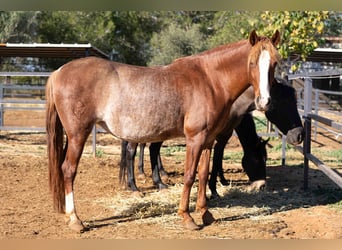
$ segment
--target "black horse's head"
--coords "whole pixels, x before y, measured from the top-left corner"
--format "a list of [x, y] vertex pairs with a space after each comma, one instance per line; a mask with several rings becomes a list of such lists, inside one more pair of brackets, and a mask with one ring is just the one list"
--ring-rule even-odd
[[266, 145], [269, 139], [265, 140], [258, 136], [258, 142], [254, 145], [250, 145], [249, 149], [244, 151], [244, 155], [242, 159], [242, 166], [250, 180], [252, 182], [251, 187], [252, 189], [259, 190], [266, 186], [266, 166], [267, 154]]
[[271, 101], [269, 109], [265, 113], [267, 119], [277, 126], [277, 127], [286, 137], [288, 143], [295, 145], [299, 144], [303, 141], [304, 135], [304, 131], [302, 123], [298, 112], [297, 105], [296, 95], [295, 90], [292, 86], [287, 85], [283, 80], [275, 79], [270, 91], [271, 97]]

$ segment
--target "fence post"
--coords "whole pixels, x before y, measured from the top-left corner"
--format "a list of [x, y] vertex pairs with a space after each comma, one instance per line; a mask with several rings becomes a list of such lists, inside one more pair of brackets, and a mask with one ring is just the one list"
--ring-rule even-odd
[[312, 112], [312, 80], [309, 78], [305, 78], [304, 85], [304, 117], [305, 121], [304, 122], [304, 126], [305, 136], [303, 144], [304, 164], [304, 187], [303, 185], [304, 190], [307, 190], [308, 186], [308, 176], [309, 164], [309, 160], [306, 156], [311, 153], [311, 118], [308, 117], [308, 114]]
[[304, 116], [307, 116], [307, 114], [312, 112], [312, 79], [308, 78], [305, 78], [304, 83]]
[[[315, 94], [315, 107], [314, 105], [315, 114], [318, 115], [319, 99], [319, 93], [318, 89], [316, 89], [313, 91]], [[317, 140], [317, 129], [318, 123], [315, 119], [314, 121], [314, 139]]]
[[[1, 102], [0, 104], [0, 128], [2, 128], [4, 124], [3, 118], [4, 118], [3, 104]], [[3, 84], [0, 83], [0, 101], [2, 101], [4, 97], [4, 91]]]
[[97, 136], [96, 132], [97, 132], [96, 128], [96, 124], [95, 124], [92, 130], [92, 153], [94, 158], [96, 158], [96, 134]]
[[305, 136], [303, 144], [304, 163], [304, 187], [303, 185], [304, 190], [307, 190], [308, 188], [308, 179], [309, 163], [308, 154], [311, 154], [311, 118], [307, 116], [305, 116], [304, 126]]
[[281, 162], [282, 166], [285, 166], [286, 160], [286, 135], [282, 135], [282, 164]]

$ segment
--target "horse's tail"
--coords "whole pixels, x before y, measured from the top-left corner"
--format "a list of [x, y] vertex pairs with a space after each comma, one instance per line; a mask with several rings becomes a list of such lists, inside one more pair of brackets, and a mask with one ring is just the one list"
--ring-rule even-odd
[[[46, 89], [46, 121], [47, 143], [48, 162], [49, 182], [50, 190], [52, 194], [54, 207], [59, 213], [64, 213], [65, 209], [65, 201], [64, 180], [62, 170], [62, 164], [65, 158], [65, 151], [63, 149], [63, 127], [56, 109], [53, 93], [53, 82], [56, 73], [52, 73], [47, 82]], [[65, 150], [67, 149], [67, 144], [66, 142]]]
[[127, 158], [126, 160], [127, 152], [127, 141], [122, 140], [121, 145], [121, 158], [120, 165], [119, 178], [119, 182], [121, 185], [125, 185], [127, 181], [127, 177], [126, 173], [127, 169]]

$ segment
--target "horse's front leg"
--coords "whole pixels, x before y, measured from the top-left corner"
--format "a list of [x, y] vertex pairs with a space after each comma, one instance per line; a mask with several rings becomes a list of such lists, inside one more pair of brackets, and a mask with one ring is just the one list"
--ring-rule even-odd
[[202, 150], [203, 143], [204, 139], [202, 135], [200, 133], [195, 137], [191, 138], [187, 138], [186, 145], [186, 154], [184, 170], [184, 184], [181, 197], [178, 213], [183, 219], [183, 223], [186, 228], [192, 230], [199, 230], [200, 228], [194, 221], [190, 214], [189, 210], [190, 196], [192, 186], [195, 180], [197, 167]]
[[198, 190], [198, 194], [196, 206], [196, 210], [200, 212], [202, 216], [203, 223], [204, 225], [208, 225], [214, 222], [215, 220], [213, 216], [209, 211], [206, 204], [206, 187], [208, 179], [210, 162], [211, 148], [208, 148], [203, 150], [201, 156], [199, 164], [198, 173], [199, 183]]

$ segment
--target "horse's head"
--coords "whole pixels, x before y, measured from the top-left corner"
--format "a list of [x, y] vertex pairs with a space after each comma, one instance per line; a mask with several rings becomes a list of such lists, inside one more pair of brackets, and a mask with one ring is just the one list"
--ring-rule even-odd
[[249, 189], [254, 190], [260, 190], [264, 188], [266, 184], [266, 167], [267, 153], [266, 146], [269, 140], [270, 139], [264, 140], [260, 137], [259, 137], [256, 145], [252, 146], [247, 150], [246, 150], [244, 155], [242, 159], [242, 165], [251, 183]]
[[267, 119], [277, 126], [282, 133], [287, 136], [287, 142], [294, 145], [298, 144], [302, 142], [304, 137], [304, 131], [303, 127], [297, 107], [296, 93], [294, 87], [287, 85], [284, 81], [275, 79], [270, 91], [271, 97], [271, 101], [269, 109], [265, 113]]
[[270, 102], [270, 86], [273, 81], [275, 68], [280, 58], [280, 57], [275, 47], [280, 41], [280, 34], [278, 29], [271, 38], [264, 37], [258, 36], [254, 29], [249, 36], [249, 41], [252, 46], [249, 56], [248, 61], [248, 66], [250, 83], [253, 85], [255, 93], [255, 103], [258, 110], [266, 111], [268, 109]]

